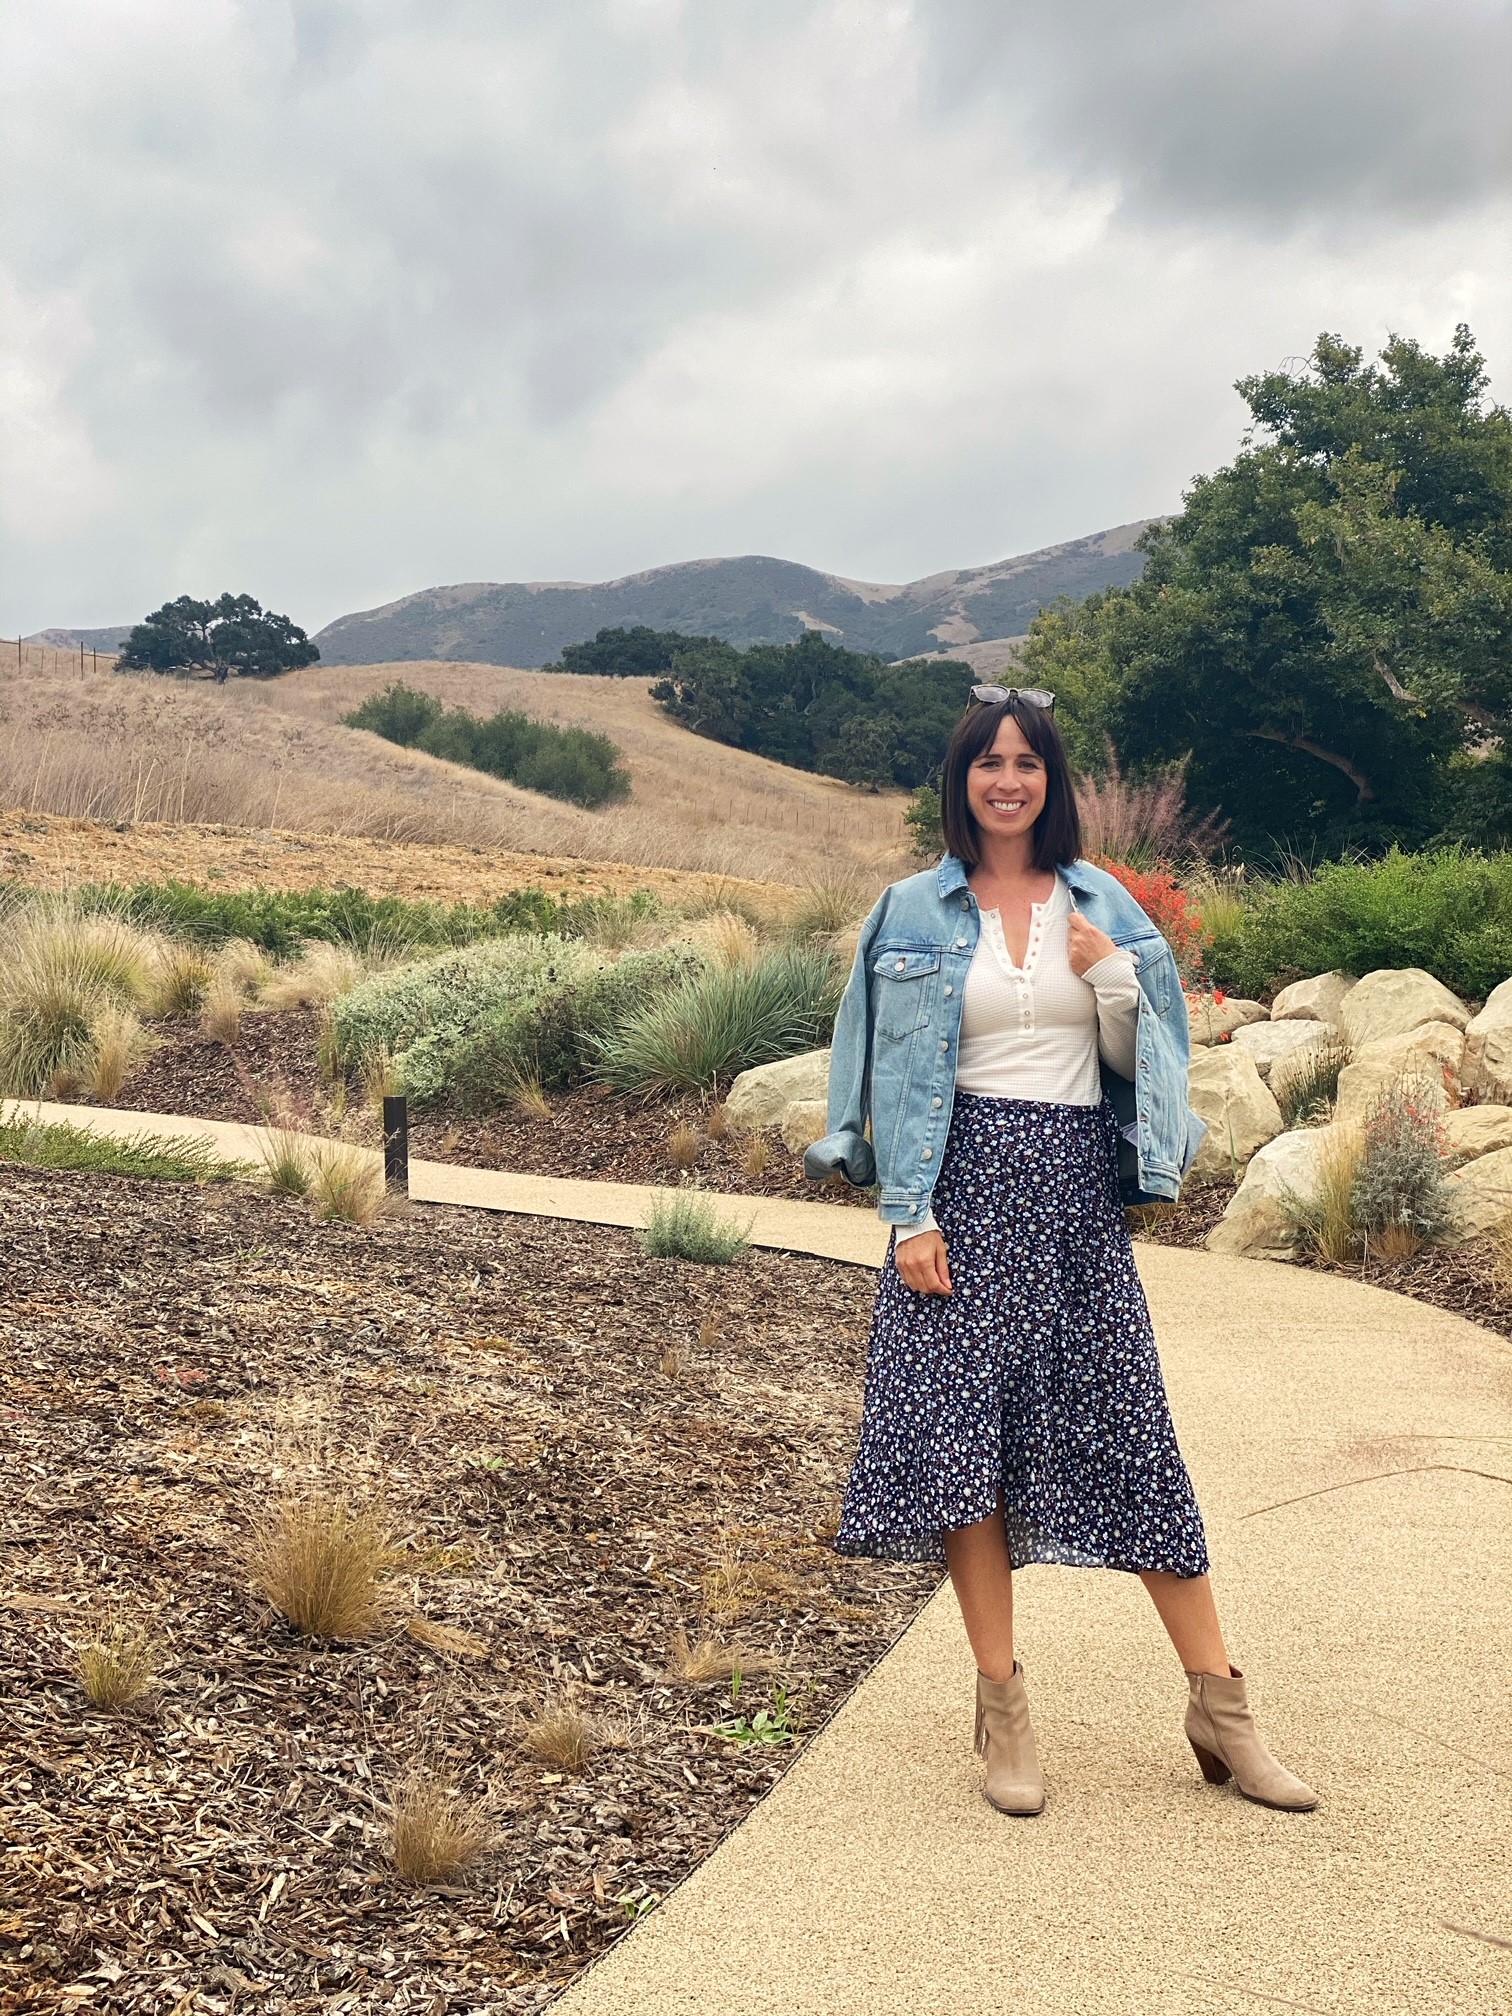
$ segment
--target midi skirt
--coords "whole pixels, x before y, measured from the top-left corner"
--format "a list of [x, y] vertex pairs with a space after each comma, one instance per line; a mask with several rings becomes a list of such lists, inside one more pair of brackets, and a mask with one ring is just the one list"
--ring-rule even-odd
[[927, 1296], [908, 1289], [895, 1267], [895, 1234], [875, 1300], [860, 1440], [834, 1545], [842, 1553], [912, 1561], [944, 1561], [943, 1533], [986, 1519], [1002, 1499], [1010, 1560], [1201, 1575], [1208, 1566], [1203, 1524], [1173, 1427], [1151, 1324], [1119, 1196], [1112, 1106], [1081, 1107], [958, 1093], [931, 1204], [947, 1247], [953, 1293]]

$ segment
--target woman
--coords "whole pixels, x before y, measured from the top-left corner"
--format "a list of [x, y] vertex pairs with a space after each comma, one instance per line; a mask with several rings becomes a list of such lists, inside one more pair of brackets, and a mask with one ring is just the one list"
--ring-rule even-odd
[[1317, 1796], [1270, 1755], [1256, 1732], [1241, 1673], [1230, 1665], [1211, 1589], [1203, 1524], [1177, 1444], [1121, 1205], [1176, 1197], [1203, 1130], [1188, 1108], [1186, 1003], [1169, 946], [1116, 879], [1080, 860], [1080, 823], [1051, 693], [980, 685], [949, 743], [941, 785], [946, 855], [939, 866], [888, 887], [866, 920], [834, 1033], [826, 1135], [805, 1156], [808, 1176], [879, 1185], [881, 1217], [896, 1228], [875, 1303], [862, 1433], [835, 1545], [844, 1553], [946, 1562], [978, 1667], [976, 1733], [990, 1803], [1007, 1814], [1038, 1814], [1046, 1794], [1013, 1637], [1013, 1569], [1037, 1560], [1139, 1573], [1189, 1677], [1186, 1731], [1205, 1778], [1275, 1808], [1310, 1810]]

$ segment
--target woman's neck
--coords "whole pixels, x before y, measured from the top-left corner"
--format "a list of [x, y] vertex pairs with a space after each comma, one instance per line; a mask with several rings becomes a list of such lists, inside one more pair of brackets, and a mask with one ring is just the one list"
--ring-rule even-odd
[[1032, 832], [1007, 836], [979, 836], [979, 862], [967, 873], [970, 884], [1011, 889], [1027, 885], [1042, 886], [1048, 871], [1037, 869], [1033, 857], [1033, 836]]

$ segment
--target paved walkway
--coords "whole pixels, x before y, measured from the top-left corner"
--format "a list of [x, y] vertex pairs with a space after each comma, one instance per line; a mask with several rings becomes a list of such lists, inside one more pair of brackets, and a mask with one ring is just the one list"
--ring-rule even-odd
[[[1324, 1794], [1313, 1816], [1276, 1815], [1203, 1784], [1180, 1732], [1185, 1686], [1134, 1578], [1039, 1567], [1020, 1576], [1020, 1640], [1051, 1790], [1043, 1818], [1012, 1822], [986, 1808], [970, 1747], [971, 1663], [948, 1587], [801, 1755], [776, 1789], [701, 1867], [558, 2003], [563, 2016], [978, 2016], [1165, 2016], [1297, 2010], [1352, 2016], [1504, 2016], [1512, 2006], [1512, 1685], [1512, 1347], [1466, 1322], [1367, 1287], [1279, 1265], [1141, 1247], [1177, 1422], [1207, 1520], [1228, 1631], [1275, 1747]], [[417, 1195], [633, 1224], [647, 1194], [627, 1186], [555, 1183], [419, 1165]], [[876, 1264], [882, 1252], [876, 1221], [845, 1206], [760, 1206], [761, 1241]], [[192, 1131], [245, 1154], [216, 1124], [52, 1108], [43, 1112], [115, 1131]]]

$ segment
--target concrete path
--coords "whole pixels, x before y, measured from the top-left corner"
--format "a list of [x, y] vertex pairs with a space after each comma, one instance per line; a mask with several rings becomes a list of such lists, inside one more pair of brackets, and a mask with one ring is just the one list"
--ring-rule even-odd
[[[1044, 1817], [1012, 1822], [984, 1805], [970, 1742], [972, 1664], [949, 1589], [944, 1588], [756, 1810], [698, 1870], [558, 2002], [563, 2016], [974, 2016], [1165, 2016], [1299, 2010], [1353, 2016], [1504, 2016], [1512, 2007], [1512, 1604], [1512, 1346], [1471, 1324], [1378, 1290], [1273, 1264], [1140, 1247], [1178, 1427], [1207, 1521], [1228, 1633], [1274, 1747], [1324, 1794], [1313, 1816], [1276, 1815], [1203, 1784], [1180, 1732], [1185, 1683], [1134, 1578], [1037, 1566], [1019, 1577], [1019, 1638], [1051, 1790]], [[415, 1194], [490, 1207], [638, 1223], [646, 1191], [454, 1170], [418, 1167]], [[758, 1241], [876, 1265], [885, 1249], [875, 1219], [845, 1206], [760, 1204]], [[217, 1123], [46, 1107], [41, 1113], [110, 1131], [188, 1131], [243, 1156], [251, 1146]]]
[[[410, 1161], [410, 1200], [630, 1227], [645, 1226], [654, 1199], [668, 1196], [667, 1188], [502, 1172], [422, 1160]], [[719, 1216], [746, 1229], [752, 1244], [879, 1267], [887, 1251], [888, 1233], [874, 1214], [851, 1205], [834, 1205], [710, 1192], [703, 1193]], [[260, 1166], [268, 1132], [261, 1128], [211, 1119], [32, 1101], [0, 1101], [0, 1114], [68, 1124], [120, 1140], [144, 1134], [202, 1141], [224, 1159]], [[297, 1136], [312, 1149], [331, 1145], [320, 1137]]]

